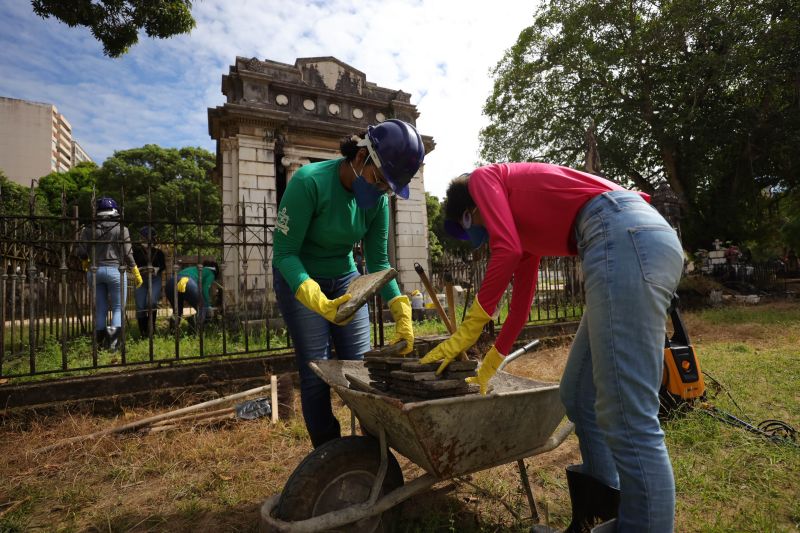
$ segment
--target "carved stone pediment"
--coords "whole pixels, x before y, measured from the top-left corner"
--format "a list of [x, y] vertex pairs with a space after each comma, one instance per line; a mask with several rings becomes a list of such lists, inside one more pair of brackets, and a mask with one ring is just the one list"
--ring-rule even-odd
[[301, 70], [304, 83], [313, 87], [322, 88], [347, 94], [355, 94], [362, 95], [366, 82], [366, 77], [364, 73], [333, 57], [318, 57], [314, 58], [298, 58], [294, 65]]

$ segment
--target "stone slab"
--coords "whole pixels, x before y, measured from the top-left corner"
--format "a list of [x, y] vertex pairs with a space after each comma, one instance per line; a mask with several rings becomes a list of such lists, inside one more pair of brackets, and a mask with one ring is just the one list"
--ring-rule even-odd
[[439, 379], [431, 381], [413, 381], [403, 382], [393, 381], [392, 385], [398, 384], [413, 390], [424, 390], [429, 391], [434, 390], [436, 391], [463, 388], [467, 388], [469, 386], [463, 380], [447, 379]]
[[397, 380], [404, 381], [432, 381], [437, 379], [435, 372], [409, 372], [401, 370], [395, 370], [390, 372], [390, 377]]
[[461, 396], [478, 393], [480, 387], [472, 385], [464, 388], [439, 390], [420, 390], [412, 388], [404, 387], [400, 385], [396, 386], [393, 385], [391, 391], [394, 393], [398, 393], [403, 396], [403, 401], [408, 401], [415, 398], [420, 399], [432, 399]]
[[395, 269], [391, 268], [382, 271], [357, 277], [356, 279], [351, 282], [347, 290], [352, 296], [350, 300], [339, 306], [335, 319], [336, 322], [341, 322], [348, 319], [385, 285], [397, 276], [398, 272]]
[[[412, 372], [418, 372], [433, 371], [437, 370], [440, 364], [439, 362], [425, 364], [419, 363], [419, 360], [415, 361], [406, 361], [401, 366], [401, 370]], [[446, 372], [453, 372], [474, 371], [478, 366], [478, 361], [472, 360], [468, 360], [466, 361], [452, 361], [446, 368]]]
[[368, 358], [381, 357], [392, 356], [406, 347], [406, 341], [401, 341], [393, 344], [388, 345], [365, 352], [363, 357], [366, 359]]
[[400, 367], [406, 363], [410, 360], [408, 358], [393, 356], [371, 356], [364, 359], [364, 365], [368, 367], [373, 366], [380, 365], [380, 364]]

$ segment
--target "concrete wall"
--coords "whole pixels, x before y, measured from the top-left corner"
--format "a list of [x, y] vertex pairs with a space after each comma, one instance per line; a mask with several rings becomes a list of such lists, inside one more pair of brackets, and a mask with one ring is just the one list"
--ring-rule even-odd
[[54, 149], [53, 138], [54, 107], [50, 105], [0, 97], [0, 169], [13, 181], [29, 187], [31, 180], [49, 174], [53, 166], [51, 160]]

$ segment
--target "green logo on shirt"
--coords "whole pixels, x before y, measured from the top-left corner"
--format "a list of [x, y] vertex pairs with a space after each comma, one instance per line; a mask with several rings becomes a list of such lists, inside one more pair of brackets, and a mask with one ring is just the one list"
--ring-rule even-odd
[[289, 221], [289, 217], [287, 213], [287, 209], [285, 206], [278, 214], [276, 222], [276, 229], [282, 232], [285, 236], [288, 235], [289, 227], [288, 225]]

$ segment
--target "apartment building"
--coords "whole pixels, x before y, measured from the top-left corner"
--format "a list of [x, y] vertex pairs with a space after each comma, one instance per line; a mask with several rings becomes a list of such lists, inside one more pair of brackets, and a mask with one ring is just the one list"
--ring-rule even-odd
[[91, 161], [90, 157], [73, 138], [71, 125], [54, 105], [4, 97], [0, 97], [0, 168], [9, 179], [28, 187], [32, 180], [53, 172], [66, 172], [82, 161]]

